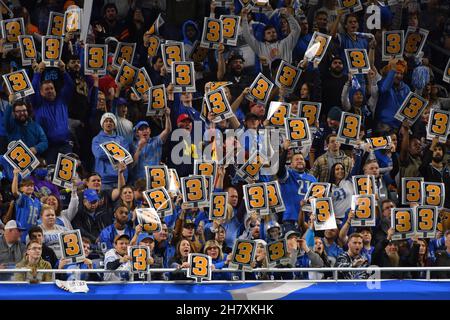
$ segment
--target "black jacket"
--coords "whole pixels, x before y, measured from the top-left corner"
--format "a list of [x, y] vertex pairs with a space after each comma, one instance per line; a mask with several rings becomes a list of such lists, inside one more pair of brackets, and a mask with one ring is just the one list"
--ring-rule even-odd
[[432, 158], [432, 154], [431, 150], [427, 149], [424, 153], [423, 157], [422, 164], [419, 169], [419, 171], [425, 182], [440, 182], [445, 184], [445, 207], [448, 208], [450, 207], [450, 169], [444, 164], [442, 171], [438, 170], [431, 165]]
[[113, 217], [108, 210], [104, 210], [96, 212], [92, 217], [85, 208], [81, 203], [78, 211], [72, 222], [73, 229], [80, 229], [81, 235], [86, 237], [90, 239], [93, 243], [97, 242], [97, 238], [102, 230], [113, 223]]
[[42, 251], [41, 256], [45, 261], [49, 262], [52, 267], [52, 268], [56, 268], [58, 260], [54, 251], [50, 248], [44, 244], [42, 246]]
[[[386, 253], [385, 248], [389, 242], [386, 238], [376, 244], [375, 248], [372, 254], [372, 264], [381, 267], [397, 267], [392, 265], [390, 259]], [[400, 255], [400, 258], [398, 267], [411, 267], [417, 265], [417, 255], [413, 254], [417, 251], [410, 249], [407, 255]], [[407, 272], [382, 271], [381, 275], [381, 279], [399, 279], [412, 278], [411, 273]]]
[[[440, 251], [436, 252], [436, 261], [434, 266], [439, 267], [450, 267], [450, 256], [447, 252], [442, 250], [443, 251]], [[433, 273], [433, 278], [444, 279], [449, 279], [450, 277], [450, 271], [438, 271]]]

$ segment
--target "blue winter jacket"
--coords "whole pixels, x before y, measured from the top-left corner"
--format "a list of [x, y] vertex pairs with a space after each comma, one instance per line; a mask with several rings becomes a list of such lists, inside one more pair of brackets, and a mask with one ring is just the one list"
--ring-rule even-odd
[[8, 105], [5, 112], [4, 119], [4, 125], [6, 129], [8, 142], [9, 142], [21, 139], [29, 148], [34, 147], [39, 155], [42, 153], [48, 148], [48, 141], [46, 136], [42, 128], [39, 124], [32, 120], [28, 120], [26, 123], [22, 124], [15, 120], [12, 114], [12, 106]]
[[376, 121], [387, 124], [393, 128], [399, 128], [401, 124], [398, 120], [393, 117], [411, 90], [408, 85], [401, 81], [398, 89], [393, 86], [394, 79], [396, 71], [392, 70], [378, 83], [379, 93], [378, 102], [377, 104], [375, 116]]
[[68, 118], [68, 109], [67, 105], [72, 96], [74, 85], [72, 80], [69, 74], [65, 71], [64, 76], [64, 85], [61, 90], [57, 95], [55, 101], [50, 102], [42, 98], [40, 94], [41, 73], [36, 73], [34, 74], [32, 83], [35, 93], [32, 97], [32, 102], [35, 112], [35, 119], [41, 126], [47, 136], [48, 140], [51, 144], [57, 144], [67, 142], [70, 137]]
[[[95, 158], [95, 171], [100, 174], [103, 183], [108, 184], [114, 183], [117, 181], [118, 175], [117, 171], [113, 167], [110, 162], [106, 154], [100, 146], [103, 142], [113, 141], [117, 143], [129, 151], [129, 146], [123, 137], [119, 135], [115, 132], [111, 135], [106, 134], [103, 130], [92, 140], [92, 152]], [[125, 170], [124, 175], [126, 180], [128, 175], [128, 170]]]

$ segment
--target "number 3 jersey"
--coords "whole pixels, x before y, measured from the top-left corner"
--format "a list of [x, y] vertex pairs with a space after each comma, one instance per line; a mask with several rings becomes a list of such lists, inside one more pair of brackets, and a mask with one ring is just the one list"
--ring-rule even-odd
[[306, 172], [300, 172], [291, 168], [286, 167], [285, 175], [279, 177], [280, 187], [281, 194], [286, 207], [286, 210], [283, 215], [283, 221], [290, 220], [297, 221], [300, 208], [300, 202], [304, 197], [311, 183], [317, 182], [317, 179], [312, 175]]

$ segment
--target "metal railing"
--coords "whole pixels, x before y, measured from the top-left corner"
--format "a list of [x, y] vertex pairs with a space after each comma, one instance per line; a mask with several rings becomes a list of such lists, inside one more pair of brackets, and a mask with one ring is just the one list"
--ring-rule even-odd
[[[388, 280], [390, 279], [382, 279], [381, 274], [384, 272], [419, 272], [426, 271], [425, 279], [421, 278], [417, 279], [408, 279], [410, 280], [433, 281], [450, 281], [450, 279], [432, 279], [431, 272], [450, 271], [450, 267], [374, 267], [364, 268], [350, 268], [352, 267], [340, 268], [333, 267], [327, 268], [264, 268], [252, 269], [251, 271], [231, 269], [229, 268], [212, 270], [213, 273], [239, 273], [242, 278], [234, 280], [214, 280], [202, 282], [203, 283], [240, 283], [263, 282], [355, 282], [380, 281]], [[291, 273], [302, 272], [300, 273], [313, 272], [321, 273], [328, 272], [332, 272], [333, 279], [300, 279], [290, 280], [286, 279], [256, 280], [246, 280], [246, 274], [251, 272], [264, 273]], [[188, 269], [164, 268], [150, 269], [148, 271], [139, 273], [148, 275], [146, 281], [125, 280], [119, 281], [104, 281], [96, 282], [90, 281], [87, 283], [103, 284], [136, 283], [193, 283], [194, 280], [152, 280], [152, 274], [178, 272], [186, 272]], [[56, 274], [89, 274], [98, 273], [102, 274], [121, 273], [128, 273], [131, 280], [134, 274], [127, 270], [84, 269], [37, 269], [36, 274], [46, 274], [50, 273], [54, 276]], [[366, 272], [372, 275], [367, 279], [339, 279], [339, 272]], [[28, 273], [33, 271], [30, 269], [1, 269], [0, 274], [7, 274]], [[27, 283], [30, 281], [0, 281], [0, 284], [9, 283]], [[43, 283], [54, 283], [53, 282], [40, 282]]]

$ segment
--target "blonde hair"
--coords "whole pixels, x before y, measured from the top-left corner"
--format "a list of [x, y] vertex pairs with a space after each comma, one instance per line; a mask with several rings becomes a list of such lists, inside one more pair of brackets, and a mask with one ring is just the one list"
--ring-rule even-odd
[[207, 254], [207, 251], [209, 248], [216, 247], [219, 249], [219, 253], [218, 258], [221, 260], [223, 260], [223, 254], [222, 249], [218, 242], [215, 240], [208, 240], [205, 244], [204, 249], [204, 253]]
[[226, 211], [227, 209], [226, 216], [226, 220], [228, 221], [232, 219], [233, 217], [233, 212], [234, 212], [233, 208], [231, 204], [227, 203], [227, 206]]
[[45, 204], [43, 204], [41, 208], [41, 210], [40, 214], [42, 218], [44, 211], [51, 210], [55, 213], [56, 216], [56, 213], [53, 207], [49, 205]]

